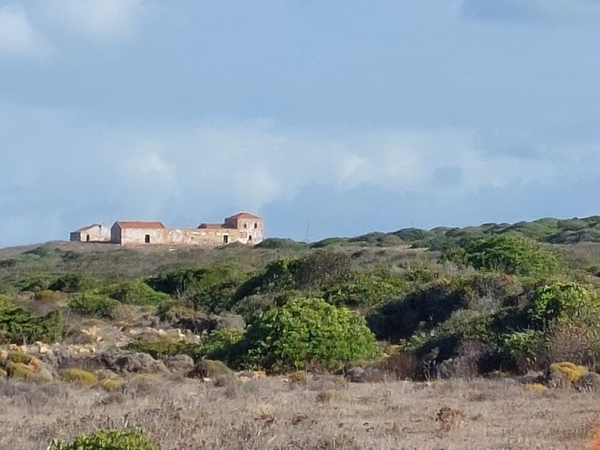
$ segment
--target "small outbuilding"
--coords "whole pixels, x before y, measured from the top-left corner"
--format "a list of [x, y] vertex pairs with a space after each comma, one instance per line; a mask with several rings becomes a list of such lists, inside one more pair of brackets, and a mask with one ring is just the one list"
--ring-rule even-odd
[[79, 229], [70, 233], [70, 241], [75, 242], [106, 242], [110, 241], [111, 237], [110, 230], [106, 225], [102, 224], [93, 224]]
[[161, 243], [165, 243], [163, 238], [165, 226], [160, 222], [126, 221], [118, 221], [111, 227], [111, 242], [123, 245]]

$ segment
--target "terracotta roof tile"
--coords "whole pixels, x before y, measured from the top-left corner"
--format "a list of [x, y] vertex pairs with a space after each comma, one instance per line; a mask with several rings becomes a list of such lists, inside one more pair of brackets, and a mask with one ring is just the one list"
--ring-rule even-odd
[[242, 212], [226, 218], [226, 220], [231, 219], [247, 218], [258, 219], [263, 219], [260, 217], [249, 213], [243, 212]]
[[143, 221], [117, 221], [116, 224], [122, 229], [164, 229], [165, 227], [161, 222]]

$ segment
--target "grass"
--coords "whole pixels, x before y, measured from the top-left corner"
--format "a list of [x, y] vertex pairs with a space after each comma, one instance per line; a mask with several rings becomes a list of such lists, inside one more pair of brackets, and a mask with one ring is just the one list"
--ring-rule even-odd
[[[4, 407], [0, 425], [0, 449], [44, 450], [53, 437], [68, 440], [79, 434], [92, 432], [98, 428], [143, 427], [162, 450], [209, 448], [219, 450], [339, 449], [343, 450], [452, 449], [583, 449], [591, 439], [600, 404], [597, 396], [568, 390], [530, 390], [511, 380], [456, 380], [440, 383], [391, 382], [372, 384], [343, 384], [328, 376], [308, 378], [307, 384], [290, 386], [283, 378], [270, 378], [262, 380], [202, 383], [192, 380], [145, 377], [108, 392], [101, 389], [86, 389], [68, 383], [29, 384], [12, 380], [0, 381], [0, 401]], [[448, 411], [455, 413], [452, 418], [440, 420]]]

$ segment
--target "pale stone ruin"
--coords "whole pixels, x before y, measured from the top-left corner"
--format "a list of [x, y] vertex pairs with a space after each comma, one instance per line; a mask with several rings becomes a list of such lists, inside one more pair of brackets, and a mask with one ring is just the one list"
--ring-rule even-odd
[[222, 224], [214, 224], [202, 223], [196, 228], [166, 228], [161, 222], [143, 221], [117, 221], [109, 230], [104, 224], [94, 224], [75, 231], [70, 234], [70, 240], [74, 242], [109, 242], [121, 245], [147, 245], [151, 244], [168, 245], [195, 245], [207, 247], [214, 247], [236, 242], [248, 245], [255, 245], [264, 240], [264, 224], [263, 219], [255, 215], [247, 213], [240, 213], [225, 219]]

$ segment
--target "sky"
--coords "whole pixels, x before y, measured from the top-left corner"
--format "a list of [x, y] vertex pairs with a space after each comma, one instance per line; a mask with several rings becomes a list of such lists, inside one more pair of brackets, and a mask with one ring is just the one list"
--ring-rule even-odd
[[600, 0], [327, 0], [0, 0], [0, 247], [68, 238], [69, 232], [86, 224], [119, 220], [159, 220], [171, 227], [192, 227], [246, 210], [264, 216], [267, 235], [312, 241], [331, 236], [346, 236], [411, 227], [460, 226], [492, 222], [514, 222], [545, 217], [582, 217], [600, 213]]

